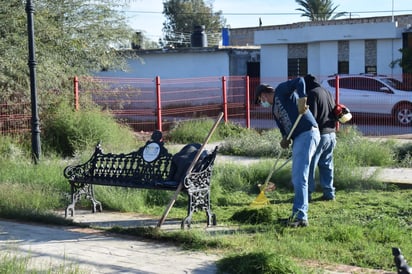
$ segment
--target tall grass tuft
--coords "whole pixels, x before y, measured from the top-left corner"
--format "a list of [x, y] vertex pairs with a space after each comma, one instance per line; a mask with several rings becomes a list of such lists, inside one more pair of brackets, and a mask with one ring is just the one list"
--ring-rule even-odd
[[33, 267], [30, 266], [30, 262], [31, 256], [26, 256], [16, 255], [9, 253], [0, 256], [0, 273], [5, 274], [36, 274], [40, 273], [49, 274], [87, 274], [91, 271], [84, 271], [74, 264], [66, 265], [64, 263], [60, 265], [50, 266], [50, 268], [46, 267], [45, 269], [41, 268]]
[[277, 157], [281, 153], [285, 157], [289, 155], [289, 151], [283, 150], [280, 146], [280, 141], [282, 138], [280, 132], [277, 130], [270, 130], [264, 131], [260, 133], [254, 130], [250, 130], [240, 135], [234, 136], [227, 138], [221, 147], [219, 151], [224, 154], [233, 155], [253, 157]]
[[[215, 123], [215, 121], [208, 118], [203, 118], [205, 119], [200, 119], [185, 121], [176, 122], [172, 127], [170, 131], [167, 136], [169, 140], [175, 143], [183, 144], [194, 143], [203, 143], [208, 135], [210, 131]], [[239, 136], [243, 136], [249, 132], [249, 130], [230, 122], [219, 124], [217, 128], [213, 134], [212, 134], [209, 142], [214, 142], [223, 140], [227, 138]]]
[[305, 272], [301, 268], [297, 266], [295, 262], [281, 255], [270, 252], [258, 251], [248, 253], [230, 255], [222, 259], [217, 263], [218, 269], [218, 273], [235, 274], [248, 274], [250, 273], [263, 274], [296, 273], [297, 274]]
[[45, 150], [66, 157], [74, 156], [77, 152], [94, 147], [100, 140], [103, 144], [103, 147], [113, 152], [120, 147], [124, 148], [123, 152], [136, 147], [137, 141], [132, 131], [126, 127], [116, 122], [114, 118], [107, 112], [103, 112], [96, 108], [92, 107], [77, 111], [73, 111], [70, 105], [61, 102], [59, 106], [54, 112], [45, 117], [44, 126], [44, 134], [43, 138]]
[[405, 144], [400, 145], [396, 147], [395, 146], [396, 151], [395, 155], [399, 167], [412, 168], [412, 143], [407, 143]]

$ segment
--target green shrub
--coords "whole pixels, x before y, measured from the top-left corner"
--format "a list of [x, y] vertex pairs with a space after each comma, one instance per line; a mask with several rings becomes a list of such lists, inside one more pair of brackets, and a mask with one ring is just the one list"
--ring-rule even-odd
[[281, 133], [277, 130], [267, 130], [260, 133], [252, 129], [245, 132], [240, 136], [229, 137], [221, 147], [219, 150], [222, 154], [235, 155], [241, 156], [256, 157], [278, 157], [281, 152], [283, 157], [287, 157], [291, 154], [289, 150], [285, 150], [280, 147], [280, 142], [282, 138]]
[[266, 206], [268, 207], [254, 208], [245, 208], [239, 211], [235, 212], [229, 220], [238, 222], [244, 224], [250, 224], [254, 225], [264, 223], [271, 223], [273, 220], [273, 209], [274, 208]]
[[298, 274], [303, 272], [296, 264], [295, 262], [283, 256], [280, 256], [276, 254], [262, 251], [249, 252], [251, 253], [236, 254], [228, 256], [222, 259], [217, 262], [218, 273], [233, 274], [248, 274], [252, 273], [257, 274], [280, 274], [293, 273]]
[[367, 141], [355, 127], [348, 127], [343, 130], [339, 131], [337, 135], [337, 146], [334, 154], [335, 162], [344, 161], [345, 165], [360, 166], [388, 166], [394, 164], [394, 157], [393, 146], [389, 143], [377, 141]]
[[44, 124], [43, 145], [46, 149], [56, 153], [65, 157], [72, 156], [77, 152], [92, 148], [100, 141], [103, 143], [103, 147], [113, 152], [114, 148], [124, 147], [121, 150], [127, 151], [136, 146], [137, 140], [134, 135], [133, 131], [124, 126], [119, 124], [108, 112], [103, 112], [96, 108], [91, 107], [77, 111], [73, 111], [71, 107], [65, 103], [61, 103], [54, 113], [50, 113], [45, 119], [43, 123]]
[[394, 149], [395, 151], [395, 157], [397, 162], [400, 167], [412, 168], [412, 143], [407, 143], [395, 147]]
[[28, 146], [22, 137], [25, 137], [23, 136], [14, 137], [6, 136], [0, 136], [0, 158], [7, 159], [12, 159], [16, 160], [22, 157], [26, 157], [28, 156], [28, 152], [29, 150], [27, 148]]
[[[203, 143], [213, 127], [216, 121], [208, 118], [194, 120], [180, 121], [174, 124], [171, 129], [167, 136], [172, 142], [177, 143], [183, 144], [192, 143]], [[249, 130], [239, 125], [229, 122], [225, 123], [221, 122], [211, 136], [209, 142], [215, 142], [219, 141], [224, 140], [231, 137], [235, 138], [239, 138], [247, 134]]]
[[[208, 135], [213, 126], [215, 122], [210, 119], [198, 119], [196, 120], [180, 121], [174, 124], [169, 132], [168, 137], [172, 142], [181, 144], [196, 143], [203, 143]], [[209, 142], [213, 142], [221, 139], [216, 132], [210, 138]]]

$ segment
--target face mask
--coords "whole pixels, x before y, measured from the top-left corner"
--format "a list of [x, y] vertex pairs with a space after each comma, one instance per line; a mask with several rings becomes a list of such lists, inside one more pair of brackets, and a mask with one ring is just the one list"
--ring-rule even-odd
[[271, 106], [269, 102], [265, 101], [263, 102], [262, 100], [261, 105], [262, 107], [267, 108]]

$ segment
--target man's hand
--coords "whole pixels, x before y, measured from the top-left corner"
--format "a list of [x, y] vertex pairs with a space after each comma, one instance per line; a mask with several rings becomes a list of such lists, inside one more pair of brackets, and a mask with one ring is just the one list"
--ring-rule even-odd
[[285, 149], [289, 148], [290, 144], [291, 144], [291, 140], [289, 139], [283, 138], [280, 143], [281, 148]]
[[309, 106], [307, 104], [307, 97], [302, 97], [297, 100], [298, 102], [298, 108], [299, 114], [304, 114], [309, 108]]

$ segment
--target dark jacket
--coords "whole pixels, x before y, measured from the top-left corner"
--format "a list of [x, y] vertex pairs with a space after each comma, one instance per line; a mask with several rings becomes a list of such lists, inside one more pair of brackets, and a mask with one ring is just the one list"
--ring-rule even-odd
[[313, 76], [309, 75], [305, 77], [307, 97], [307, 101], [309, 108], [316, 120], [319, 126], [320, 134], [326, 134], [330, 133], [335, 132], [336, 125], [336, 121], [333, 114], [333, 109], [335, 105], [335, 102], [332, 96], [332, 94], [320, 85]]

